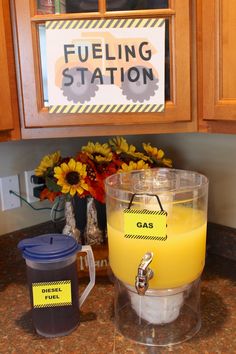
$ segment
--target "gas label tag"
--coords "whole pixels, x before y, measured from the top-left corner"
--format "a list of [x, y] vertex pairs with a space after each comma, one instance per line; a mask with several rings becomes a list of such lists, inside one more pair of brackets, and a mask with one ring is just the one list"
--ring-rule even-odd
[[126, 209], [123, 211], [124, 215], [124, 238], [134, 239], [151, 240], [156, 240], [163, 241], [167, 240], [167, 211], [156, 211], [144, 209]]
[[68, 306], [72, 305], [71, 288], [71, 280], [63, 280], [65, 281], [45, 282], [32, 283], [33, 306], [35, 308], [49, 307], [62, 306]]

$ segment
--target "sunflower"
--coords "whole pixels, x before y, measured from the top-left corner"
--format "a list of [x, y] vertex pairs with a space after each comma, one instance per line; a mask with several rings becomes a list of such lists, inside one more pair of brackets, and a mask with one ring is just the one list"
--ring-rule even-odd
[[124, 158], [125, 154], [130, 160], [130, 158], [134, 158], [135, 160], [139, 160], [141, 159], [145, 161], [149, 160], [149, 157], [140, 152], [137, 152], [135, 146], [131, 144], [131, 145], [128, 144], [125, 138], [121, 137], [116, 137], [114, 138], [109, 140], [109, 143], [117, 154], [120, 155], [122, 155]]
[[100, 164], [105, 163], [112, 161], [113, 155], [111, 149], [106, 142], [104, 145], [97, 142], [95, 144], [91, 142], [88, 142], [87, 146], [83, 146], [82, 149], [82, 151], [86, 153], [90, 158], [92, 160], [95, 162]]
[[155, 148], [157, 147], [152, 147], [149, 142], [147, 145], [146, 143], [141, 144], [143, 145], [143, 149], [145, 150], [148, 155], [158, 160], [162, 159], [164, 155], [164, 154], [163, 150], [159, 149]]
[[119, 172], [128, 172], [133, 170], [148, 169], [149, 167], [149, 165], [142, 160], [137, 161], [139, 162], [130, 161], [129, 164], [123, 163], [121, 166], [121, 170], [120, 168]]
[[72, 158], [71, 158], [68, 163], [62, 163], [60, 167], [58, 166], [54, 168], [54, 177], [57, 178], [57, 184], [62, 187], [62, 188], [61, 192], [73, 196], [77, 193], [81, 196], [87, 191], [88, 191], [88, 186], [86, 182], [85, 183], [85, 179], [87, 175], [86, 169], [86, 165], [81, 163], [82, 162], [77, 162]]
[[49, 168], [53, 168], [58, 162], [60, 160], [61, 156], [59, 151], [55, 151], [57, 152], [44, 156], [40, 163], [40, 164], [35, 170], [35, 175], [38, 176], [44, 176], [47, 171]]
[[146, 144], [147, 143], [144, 143], [142, 144], [143, 148], [148, 155], [153, 161], [155, 163], [160, 163], [165, 166], [172, 167], [172, 160], [170, 159], [164, 158], [164, 151], [160, 149], [155, 148], [157, 147], [152, 147], [150, 143]]
[[171, 168], [173, 165], [172, 160], [168, 158], [163, 158], [162, 161], [163, 165]]
[[[128, 151], [129, 153], [130, 148], [125, 138], [121, 137], [116, 137], [109, 140], [109, 144], [110, 144], [117, 154], [119, 154], [123, 152], [127, 153]], [[134, 148], [134, 152], [135, 151], [135, 147], [134, 146], [132, 149]]]

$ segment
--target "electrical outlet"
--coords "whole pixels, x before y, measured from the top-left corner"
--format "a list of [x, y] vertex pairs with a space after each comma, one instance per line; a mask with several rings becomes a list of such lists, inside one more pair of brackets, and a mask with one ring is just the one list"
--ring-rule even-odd
[[15, 195], [9, 191], [12, 191], [20, 195], [19, 182], [18, 174], [13, 176], [3, 177], [0, 178], [0, 191], [1, 201], [2, 211], [8, 210], [11, 209], [21, 207], [21, 203], [20, 198]]
[[34, 174], [34, 170], [30, 170], [32, 171], [24, 171], [25, 182], [26, 194], [26, 199], [28, 203], [32, 203], [38, 201], [40, 200], [34, 196], [33, 191], [36, 186], [40, 186], [33, 183], [32, 177], [35, 173]]

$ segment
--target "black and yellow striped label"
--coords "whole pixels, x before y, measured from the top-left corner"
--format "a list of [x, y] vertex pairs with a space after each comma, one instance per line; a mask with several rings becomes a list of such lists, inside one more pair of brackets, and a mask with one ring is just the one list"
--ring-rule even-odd
[[127, 105], [121, 104], [116, 104], [112, 105], [108, 104], [102, 105], [90, 105], [85, 104], [81, 105], [60, 105], [50, 106], [49, 109], [49, 113], [75, 113], [73, 114], [82, 113], [110, 113], [108, 112], [117, 113], [128, 113], [149, 112], [151, 113], [156, 112], [163, 112], [164, 110], [164, 104], [156, 105], [158, 104], [125, 104]]
[[63, 29], [96, 29], [117, 28], [139, 28], [162, 27], [166, 20], [162, 18], [160, 19], [155, 18], [151, 19], [147, 18], [143, 19], [138, 18], [136, 19], [106, 19], [84, 20], [74, 20], [46, 21], [46, 29], [54, 30]]
[[71, 280], [63, 280], [65, 281], [46, 282], [42, 282], [32, 283], [33, 305], [34, 309], [35, 308], [54, 307], [59, 306], [68, 306], [72, 305], [71, 286]]
[[167, 241], [167, 212], [163, 210], [158, 211], [154, 210], [140, 209], [125, 209], [123, 214], [124, 216], [124, 237], [127, 239], [148, 240], [163, 241]]

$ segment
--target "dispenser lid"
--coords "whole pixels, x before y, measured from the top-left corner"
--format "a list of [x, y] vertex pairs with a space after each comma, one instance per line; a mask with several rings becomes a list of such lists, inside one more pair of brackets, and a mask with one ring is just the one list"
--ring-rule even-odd
[[71, 256], [80, 251], [82, 247], [73, 237], [61, 234], [46, 234], [39, 236], [22, 240], [18, 243], [18, 247], [22, 252], [23, 257], [28, 260], [39, 262], [43, 262], [58, 261]]

